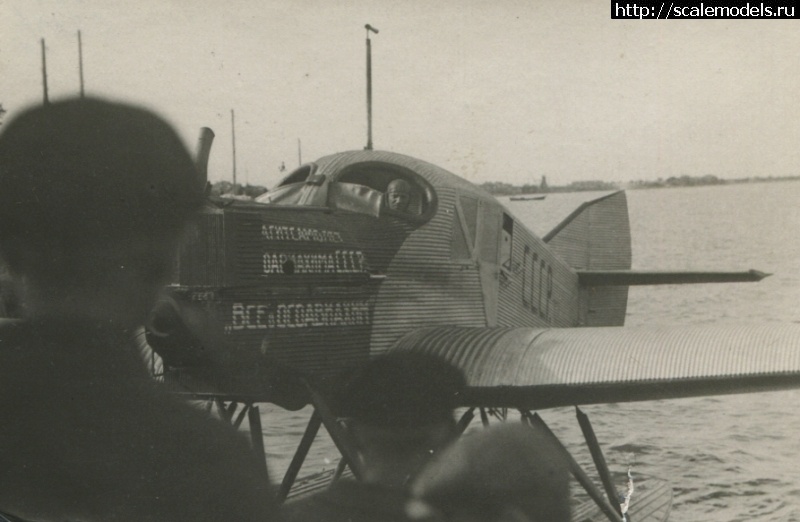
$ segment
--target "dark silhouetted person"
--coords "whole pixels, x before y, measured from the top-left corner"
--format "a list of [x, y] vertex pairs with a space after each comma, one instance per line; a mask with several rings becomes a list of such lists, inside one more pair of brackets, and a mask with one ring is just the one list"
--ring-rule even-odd
[[452, 441], [457, 433], [453, 413], [465, 381], [460, 371], [437, 358], [420, 354], [392, 353], [369, 362], [354, 374], [339, 397], [339, 409], [361, 459], [361, 480], [339, 479], [328, 490], [287, 505], [287, 519], [292, 521], [349, 522], [373, 522], [405, 520], [405, 504], [410, 480], [436, 452]]
[[407, 512], [410, 518], [421, 521], [478, 522], [568, 522], [570, 518], [569, 475], [567, 466], [549, 439], [539, 431], [524, 423], [499, 424], [486, 429], [467, 434], [442, 452], [417, 475], [410, 490], [415, 500], [408, 503]]
[[388, 207], [394, 211], [407, 213], [410, 201], [410, 194], [411, 188], [407, 181], [400, 179], [396, 179], [388, 184], [386, 195]]
[[144, 323], [160, 287], [170, 275], [178, 242], [203, 200], [203, 189], [190, 156], [174, 131], [162, 120], [146, 110], [90, 99], [65, 101], [29, 109], [3, 126], [0, 142], [0, 249], [21, 303], [23, 320], [0, 328], [0, 511], [23, 519], [39, 521], [275, 521], [277, 512], [263, 463], [257, 462], [247, 442], [229, 426], [213, 419], [168, 392], [151, 379], [131, 339], [134, 331]]
[[14, 296], [10, 274], [0, 258], [0, 318], [14, 318], [19, 316], [20, 312], [16, 297]]

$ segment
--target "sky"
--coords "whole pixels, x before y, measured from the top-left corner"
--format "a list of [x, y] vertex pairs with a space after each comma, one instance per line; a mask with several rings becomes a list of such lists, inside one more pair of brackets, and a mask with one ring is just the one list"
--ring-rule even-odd
[[367, 136], [364, 24], [375, 26], [380, 33], [371, 36], [373, 84], [373, 148], [408, 154], [435, 163], [473, 182], [539, 183], [543, 175], [551, 186], [592, 179], [623, 182], [687, 175], [729, 178], [800, 175], [800, 104], [796, 100], [800, 79], [800, 31], [795, 20], [611, 20], [608, 0], [501, 0], [492, 2], [471, 0], [340, 0], [335, 2], [308, 0], [0, 0], [0, 99], [8, 122], [18, 110], [42, 102], [41, 39], [45, 38], [49, 97], [54, 100], [79, 94], [78, 30], [82, 36], [85, 94], [133, 103], [155, 110], [173, 124], [187, 145], [194, 150], [201, 126], [216, 132], [209, 165], [210, 180], [233, 178], [232, 109], [235, 115], [236, 174], [239, 182], [273, 187], [281, 178], [281, 163], [289, 170], [329, 153], [365, 148]]

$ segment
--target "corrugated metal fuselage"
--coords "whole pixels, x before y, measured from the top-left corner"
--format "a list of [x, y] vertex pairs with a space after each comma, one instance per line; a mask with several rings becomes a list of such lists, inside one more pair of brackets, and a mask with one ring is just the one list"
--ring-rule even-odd
[[574, 326], [580, 323], [577, 275], [550, 252], [542, 241], [516, 222], [508, 234], [508, 216], [498, 203], [475, 200], [474, 226], [467, 224], [457, 189], [439, 189], [439, 210], [429, 222], [415, 229], [400, 220], [316, 207], [284, 207], [264, 205], [239, 205], [209, 210], [181, 256], [178, 281], [168, 291], [184, 310], [191, 308], [207, 313], [206, 328], [217, 328], [227, 341], [230, 358], [240, 359], [240, 366], [255, 365], [266, 355], [305, 372], [330, 374], [386, 350], [404, 334], [421, 327], [436, 325], [477, 326]]
[[[181, 254], [174, 283], [168, 289], [168, 302], [197, 341], [193, 352], [185, 347], [192, 343], [173, 335], [160, 336], [154, 322], [148, 339], [171, 371], [195, 381], [191, 389], [206, 388], [205, 380], [215, 380], [215, 393], [262, 395], [260, 382], [276, 361], [308, 375], [330, 376], [391, 348], [403, 336], [419, 328], [433, 326], [464, 326], [571, 327], [589, 324], [588, 300], [582, 297], [576, 272], [558, 253], [516, 220], [496, 199], [454, 175], [418, 160], [396, 154], [364, 151], [324, 157], [296, 183], [285, 185], [276, 197], [289, 193], [294, 204], [228, 202], [209, 206]], [[426, 200], [419, 203], [418, 219], [409, 219], [379, 209], [381, 189], [363, 185], [385, 176], [384, 182], [396, 173], [417, 184]], [[209, 379], [213, 368], [225, 368], [226, 377]], [[399, 169], [388, 174], [382, 170], [387, 166]]]

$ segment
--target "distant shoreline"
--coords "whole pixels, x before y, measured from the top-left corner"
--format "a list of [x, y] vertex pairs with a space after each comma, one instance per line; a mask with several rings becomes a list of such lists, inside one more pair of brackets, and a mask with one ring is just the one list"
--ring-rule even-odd
[[623, 183], [617, 183], [601, 181], [584, 181], [574, 182], [565, 186], [548, 186], [543, 189], [534, 185], [517, 186], [502, 182], [486, 182], [480, 185], [483, 189], [496, 196], [531, 196], [552, 193], [593, 191], [616, 190], [631, 190], [660, 188], [693, 187], [735, 184], [796, 181], [800, 180], [800, 176], [772, 177], [755, 177], [725, 180], [712, 176], [695, 177], [691, 176], [682, 176], [652, 181], [644, 181], [640, 180]]
[[[552, 193], [646, 189], [659, 188], [690, 187], [751, 183], [779, 182], [800, 180], [800, 176], [776, 177], [756, 177], [727, 180], [711, 176], [695, 177], [683, 176], [679, 178], [674, 177], [652, 181], [635, 181], [624, 183], [617, 183], [601, 181], [584, 181], [574, 182], [565, 186], [547, 186], [543, 188], [533, 185], [516, 186], [503, 182], [485, 182], [479, 186], [494, 196], [509, 196], [526, 197], [530, 199]], [[209, 195], [217, 197], [232, 198], [252, 199], [268, 191], [266, 187], [255, 185], [248, 185], [234, 184], [228, 181], [217, 181], [209, 185]]]

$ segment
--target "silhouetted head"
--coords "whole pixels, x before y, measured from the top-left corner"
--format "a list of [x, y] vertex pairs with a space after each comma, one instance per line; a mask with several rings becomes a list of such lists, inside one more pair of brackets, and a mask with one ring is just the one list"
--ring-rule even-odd
[[395, 179], [387, 186], [387, 197], [389, 208], [395, 211], [406, 211], [410, 201], [410, 186], [407, 181], [400, 179]]
[[34, 294], [45, 293], [50, 304], [67, 296], [79, 304], [76, 294], [116, 294], [116, 301], [127, 301], [130, 308], [143, 307], [145, 294], [150, 296], [170, 273], [177, 243], [191, 217], [202, 205], [202, 185], [198, 180], [192, 158], [172, 128], [159, 117], [140, 108], [93, 99], [72, 99], [28, 109], [4, 125], [0, 140], [0, 250], [11, 272], [25, 283], [28, 305], [35, 308], [44, 303]]
[[453, 411], [459, 404], [460, 395], [466, 383], [462, 372], [441, 359], [425, 354], [394, 352], [372, 360], [355, 372], [340, 395], [340, 416], [344, 417], [362, 453], [366, 470], [364, 480], [400, 488], [434, 453], [452, 440], [455, 434]]
[[566, 462], [561, 458], [554, 445], [542, 432], [526, 424], [499, 424], [466, 435], [440, 453], [418, 474], [411, 487], [411, 494], [416, 500], [409, 504], [409, 515], [416, 519], [443, 519], [455, 522], [483, 521], [488, 522], [568, 522], [570, 518], [569, 475]]

